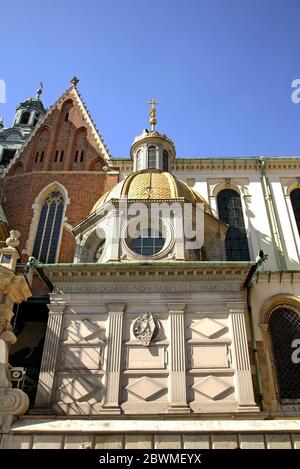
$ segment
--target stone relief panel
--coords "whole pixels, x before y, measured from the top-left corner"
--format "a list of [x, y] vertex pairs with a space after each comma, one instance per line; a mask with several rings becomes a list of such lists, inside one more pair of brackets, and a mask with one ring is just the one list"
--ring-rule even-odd
[[[113, 303], [107, 315], [107, 306], [102, 304], [97, 313], [87, 313], [88, 305], [85, 301], [84, 313], [71, 314], [70, 305], [64, 317], [58, 359], [58, 366], [54, 383], [55, 409], [60, 413], [79, 415], [110, 413], [113, 403], [115, 412], [131, 414], [152, 414], [174, 412], [173, 403], [184, 402], [188, 410], [201, 413], [214, 412], [232, 412], [237, 410], [239, 390], [235, 366], [235, 348], [231, 313], [227, 308], [226, 303], [215, 298], [204, 298], [206, 306], [195, 301], [181, 310], [181, 303], [173, 305], [165, 304], [164, 299], [157, 296], [153, 302], [148, 298], [138, 302], [127, 303], [121, 312], [114, 313]], [[119, 352], [118, 367], [115, 362], [116, 341], [119, 341], [118, 348]], [[178, 398], [175, 389], [184, 388], [182, 401]], [[113, 401], [106, 398], [115, 390]], [[111, 357], [111, 368], [106, 365]], [[146, 307], [151, 303], [152, 312]]]
[[192, 364], [193, 368], [208, 368], [206, 369], [215, 368], [228, 368], [230, 365], [228, 345], [221, 344], [209, 345], [205, 344], [203, 345], [196, 345], [192, 346], [191, 356], [192, 360]]
[[81, 314], [76, 310], [72, 315], [72, 310], [68, 307], [68, 313], [64, 316], [63, 327], [58, 357], [58, 368], [55, 381], [55, 404], [54, 408], [60, 413], [73, 414], [97, 414], [101, 408], [105, 392], [103, 383], [105, 375], [103, 370], [105, 358], [106, 340], [105, 336], [106, 332], [107, 315], [96, 314], [90, 313], [90, 319], [86, 313]]
[[165, 369], [167, 360], [166, 353], [166, 348], [162, 346], [158, 347], [146, 347], [148, 348], [140, 347], [128, 347], [127, 350], [126, 369]]
[[168, 375], [156, 375], [158, 374], [150, 376], [125, 376], [123, 391], [122, 390], [123, 398], [123, 403], [121, 407], [125, 413], [143, 413], [147, 414], [167, 412], [169, 404], [168, 399]]
[[135, 337], [140, 341], [143, 346], [149, 346], [151, 342], [159, 335], [160, 329], [160, 321], [150, 312], [146, 312], [148, 313], [144, 313], [137, 318], [135, 320], [133, 324], [133, 332]]
[[55, 408], [59, 413], [74, 414], [97, 414], [101, 408], [101, 405], [104, 394], [104, 388], [101, 380], [102, 376], [101, 374], [85, 373], [78, 373], [74, 374], [68, 373], [60, 373], [58, 376], [56, 386], [56, 403]]
[[193, 399], [189, 404], [193, 412], [234, 412], [237, 408], [237, 403], [235, 397], [235, 390], [233, 382], [233, 375], [223, 373], [216, 375], [211, 374], [205, 375], [193, 375], [190, 380], [190, 387], [194, 393]]
[[234, 385], [233, 386], [235, 370], [232, 365], [232, 339], [229, 324], [229, 316], [227, 312], [211, 312], [207, 313], [203, 312], [187, 314], [188, 364], [189, 371], [188, 378], [188, 388], [189, 404], [193, 412], [208, 412], [233, 411], [237, 409], [237, 404]]
[[95, 346], [70, 346], [62, 348], [61, 361], [60, 366], [61, 370], [71, 369], [81, 369], [96, 370], [102, 368], [103, 362], [103, 348]]
[[65, 324], [63, 341], [65, 345], [69, 344], [87, 343], [97, 343], [101, 339], [103, 340], [105, 336], [105, 323], [102, 321], [93, 321], [89, 319], [85, 319], [75, 320], [68, 318]]

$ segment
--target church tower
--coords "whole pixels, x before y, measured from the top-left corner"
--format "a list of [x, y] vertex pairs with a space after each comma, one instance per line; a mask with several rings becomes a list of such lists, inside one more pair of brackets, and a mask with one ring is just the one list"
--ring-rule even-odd
[[0, 120], [0, 165], [7, 166], [12, 159], [16, 152], [28, 138], [34, 128], [44, 115], [47, 112], [40, 98], [43, 87], [41, 82], [39, 89], [38, 87], [35, 97], [31, 97], [20, 103], [17, 107], [15, 116], [12, 127], [6, 128], [4, 126], [2, 117]]

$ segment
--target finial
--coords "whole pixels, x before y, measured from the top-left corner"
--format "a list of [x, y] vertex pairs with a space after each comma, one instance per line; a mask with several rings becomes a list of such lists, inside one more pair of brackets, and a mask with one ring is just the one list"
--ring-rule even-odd
[[41, 80], [40, 85], [40, 86], [37, 90], [36, 94], [36, 98], [40, 100], [40, 95], [42, 94], [43, 90], [43, 84]]
[[76, 87], [79, 81], [79, 79], [75, 76], [73, 76], [71, 80], [71, 84], [75, 87]]
[[151, 105], [150, 112], [149, 110], [150, 119], [149, 121], [151, 126], [152, 132], [155, 128], [155, 126], [157, 122], [156, 115], [156, 108], [155, 106], [159, 103], [152, 99], [147, 103]]
[[8, 233], [10, 234], [9, 238], [6, 239], [6, 244], [8, 247], [12, 247], [14, 248], [18, 247], [20, 243], [19, 239], [21, 234], [18, 230], [12, 230]]

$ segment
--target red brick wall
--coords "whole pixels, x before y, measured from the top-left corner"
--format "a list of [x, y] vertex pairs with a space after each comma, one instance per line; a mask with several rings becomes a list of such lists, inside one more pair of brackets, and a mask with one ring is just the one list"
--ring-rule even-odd
[[[108, 164], [104, 156], [105, 151], [95, 136], [95, 132], [87, 115], [79, 104], [75, 89], [71, 89], [56, 104], [46, 117], [40, 128], [36, 128], [18, 158], [9, 169], [5, 184], [5, 198], [3, 206], [11, 229], [18, 229], [21, 233], [21, 240], [20, 251], [25, 248], [28, 237], [33, 214], [32, 206], [40, 192], [49, 184], [56, 181], [66, 188], [70, 200], [66, 210], [67, 223], [73, 227], [89, 214], [92, 207], [102, 194], [117, 184], [119, 175], [103, 171], [102, 168]], [[74, 257], [75, 242], [72, 234], [64, 228], [60, 247], [59, 262], [72, 262]], [[63, 151], [63, 160], [61, 161], [61, 151]], [[27, 256], [23, 256], [23, 261], [27, 260]], [[83, 161], [80, 161], [83, 151]], [[57, 161], [55, 159], [57, 151], [58, 155]], [[78, 156], [76, 161], [76, 151]]]
[[[5, 200], [3, 207], [11, 229], [18, 229], [21, 233], [21, 240], [20, 251], [25, 248], [26, 241], [29, 235], [29, 230], [33, 214], [32, 206], [39, 193], [49, 184], [56, 181], [63, 185], [67, 189], [70, 202], [66, 210], [67, 223], [74, 226], [88, 215], [93, 206], [103, 193], [109, 190], [118, 183], [118, 174], [111, 175], [108, 173], [98, 173], [88, 172], [84, 173], [72, 172], [64, 173], [48, 172], [46, 173], [30, 173], [7, 178], [5, 189]], [[59, 257], [59, 262], [73, 262], [75, 244], [73, 236], [64, 228]]]

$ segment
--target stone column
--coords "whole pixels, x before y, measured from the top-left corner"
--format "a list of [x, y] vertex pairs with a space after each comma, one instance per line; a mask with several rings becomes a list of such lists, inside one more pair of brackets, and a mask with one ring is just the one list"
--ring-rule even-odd
[[122, 338], [123, 334], [123, 319], [125, 304], [117, 304], [108, 304], [109, 317], [108, 318], [107, 347], [106, 370], [106, 393], [105, 402], [102, 408], [109, 410], [109, 412], [118, 414], [121, 412], [119, 404], [120, 377], [121, 367]]
[[61, 333], [63, 314], [65, 307], [65, 303], [61, 302], [62, 303], [51, 303], [50, 308], [47, 326], [47, 330], [45, 340], [39, 378], [37, 393], [35, 403], [35, 408], [50, 409], [51, 405], [52, 394], [58, 355], [60, 337]]
[[185, 305], [179, 304], [169, 304], [170, 322], [170, 377], [169, 375], [170, 383], [170, 401], [169, 412], [176, 412], [189, 413], [190, 409], [187, 404], [186, 381], [186, 363], [185, 340], [185, 328], [184, 313]]
[[9, 347], [17, 341], [16, 336], [11, 331], [7, 330], [0, 334], [0, 433], [8, 433], [11, 425], [16, 416], [23, 415], [27, 410], [29, 406], [29, 400], [27, 395], [20, 389], [13, 389], [10, 381], [8, 359]]
[[229, 303], [228, 306], [230, 313], [230, 318], [232, 327], [233, 341], [233, 354], [234, 366], [236, 370], [235, 382], [236, 382], [238, 401], [238, 411], [244, 412], [257, 411], [259, 410], [254, 400], [254, 396], [248, 347], [247, 337], [244, 314], [245, 314], [244, 307], [244, 303]]

